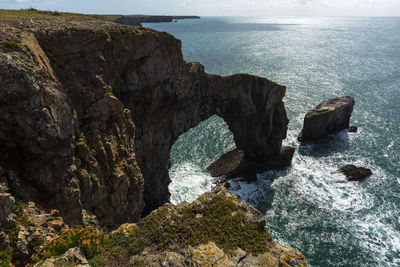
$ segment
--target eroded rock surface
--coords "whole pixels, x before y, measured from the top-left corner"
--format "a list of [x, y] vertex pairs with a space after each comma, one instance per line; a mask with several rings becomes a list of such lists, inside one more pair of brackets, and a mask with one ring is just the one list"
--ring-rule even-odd
[[298, 140], [302, 142], [311, 142], [316, 141], [325, 137], [330, 134], [336, 133], [345, 129], [349, 128], [350, 117], [352, 113], [355, 102], [353, 98], [346, 96], [332, 99], [322, 102], [314, 109], [309, 111], [306, 115], [304, 119], [304, 123], [302, 131], [299, 135]]

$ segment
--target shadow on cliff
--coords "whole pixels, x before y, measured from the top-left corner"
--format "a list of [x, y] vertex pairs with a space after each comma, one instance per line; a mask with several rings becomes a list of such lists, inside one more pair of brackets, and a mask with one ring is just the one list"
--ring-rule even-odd
[[343, 152], [347, 151], [350, 148], [348, 135], [348, 131], [344, 130], [336, 134], [332, 134], [325, 138], [313, 143], [301, 143], [298, 148], [299, 154], [307, 156], [320, 157], [325, 157], [330, 156], [336, 153]]

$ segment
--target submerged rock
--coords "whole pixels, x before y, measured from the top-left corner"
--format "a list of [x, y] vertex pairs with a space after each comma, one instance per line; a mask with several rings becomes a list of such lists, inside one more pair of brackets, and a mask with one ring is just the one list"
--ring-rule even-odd
[[372, 171], [369, 169], [362, 167], [358, 167], [354, 165], [348, 165], [341, 167], [339, 170], [339, 172], [343, 173], [346, 177], [348, 181], [357, 181], [362, 180], [366, 178], [371, 175], [372, 175]]
[[304, 123], [303, 128], [301, 132], [298, 137], [299, 142], [311, 142], [316, 141], [325, 137], [330, 134], [336, 133], [345, 129], [349, 128], [349, 123], [353, 108], [355, 102], [353, 98], [347, 96], [332, 99], [322, 102], [314, 109], [309, 111], [306, 115], [304, 119]]
[[247, 158], [242, 150], [236, 149], [229, 152], [223, 155], [216, 161], [209, 166], [206, 170], [212, 177], [216, 178], [218, 184], [223, 184], [229, 179], [237, 177], [243, 177], [247, 181], [251, 182], [256, 180], [256, 174], [270, 170], [281, 169], [290, 166], [295, 149], [291, 147], [282, 147], [280, 154], [264, 160], [257, 161]]
[[351, 126], [348, 128], [348, 132], [351, 133], [357, 133], [358, 131], [358, 127], [356, 126]]

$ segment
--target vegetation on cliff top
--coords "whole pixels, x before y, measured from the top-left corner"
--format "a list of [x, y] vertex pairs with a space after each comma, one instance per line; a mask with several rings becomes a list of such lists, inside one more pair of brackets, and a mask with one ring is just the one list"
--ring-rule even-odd
[[79, 247], [92, 266], [102, 266], [128, 264], [130, 256], [140, 254], [145, 247], [151, 247], [157, 250], [176, 249], [203, 244], [213, 241], [226, 252], [230, 253], [239, 248], [256, 255], [269, 251], [271, 237], [266, 229], [261, 229], [257, 224], [246, 222], [245, 212], [239, 208], [237, 198], [233, 195], [229, 197], [217, 194], [210, 198], [200, 197], [195, 204], [181, 205], [176, 206], [166, 205], [156, 210], [139, 222], [139, 227], [133, 224], [127, 228], [120, 227], [118, 231], [108, 234], [100, 233], [96, 228], [80, 226], [66, 231], [38, 249], [31, 259], [36, 263], [53, 256], [61, 255], [71, 248]]
[[85, 14], [65, 12], [53, 11], [38, 10], [33, 8], [27, 9], [14, 10], [8, 9], [0, 9], [0, 18], [39, 18], [54, 17], [58, 17], [70, 19], [97, 19], [106, 21], [115, 22], [123, 17], [140, 19], [152, 17], [153, 16], [147, 15], [138, 14], [128, 15], [116, 15], [111, 14], [107, 15], [101, 14], [103, 15], [95, 14]]
[[78, 226], [78, 227], [70, 229], [64, 232], [51, 241], [45, 244], [31, 257], [34, 264], [53, 256], [62, 255], [71, 248], [79, 247], [89, 261], [92, 266], [116, 266], [123, 265], [124, 261], [129, 261], [129, 256], [139, 254], [144, 248], [145, 242], [139, 231], [133, 231], [127, 235], [118, 232], [109, 234], [100, 233], [95, 227], [88, 227]]
[[194, 207], [185, 207], [179, 212], [170, 212], [166, 206], [160, 208], [149, 215], [139, 224], [145, 237], [150, 244], [154, 244], [160, 249], [164, 249], [171, 245], [186, 246], [194, 246], [212, 241], [219, 247], [227, 252], [231, 252], [239, 248], [251, 253], [258, 254], [263, 253], [268, 251], [268, 242], [271, 238], [267, 230], [260, 230], [256, 224], [245, 222], [244, 212], [238, 209], [235, 203], [236, 199], [230, 199], [220, 195], [216, 195], [210, 200], [201, 200], [202, 204], [197, 211]]

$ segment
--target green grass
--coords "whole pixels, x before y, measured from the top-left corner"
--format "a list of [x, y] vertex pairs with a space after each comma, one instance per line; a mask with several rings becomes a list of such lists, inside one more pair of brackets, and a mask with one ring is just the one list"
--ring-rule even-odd
[[27, 228], [28, 227], [32, 224], [30, 222], [28, 219], [23, 213], [22, 201], [16, 200], [14, 206], [14, 208], [13, 213], [16, 214], [17, 218], [17, 223]]
[[113, 92], [112, 87], [108, 86], [106, 86], [105, 93], [105, 94], [109, 95], [113, 95]]
[[9, 9], [0, 9], [0, 18], [38, 18], [53, 17], [74, 18], [93, 18], [93, 16], [83, 15], [85, 14], [72, 13], [53, 11], [43, 11], [30, 8], [30, 9], [13, 10]]
[[104, 258], [101, 256], [96, 256], [94, 257], [88, 261], [89, 265], [93, 267], [100, 267], [104, 266]]
[[268, 251], [267, 241], [271, 239], [267, 230], [259, 230], [258, 226], [254, 224], [244, 224], [244, 211], [239, 211], [232, 199], [218, 195], [206, 202], [204, 206], [205, 210], [201, 211], [203, 217], [196, 218], [197, 211], [192, 208], [185, 208], [178, 214], [170, 213], [166, 207], [162, 207], [145, 218], [141, 225], [144, 237], [152, 244], [156, 244], [159, 249], [164, 249], [171, 245], [194, 246], [201, 244], [205, 244], [211, 241], [215, 242], [217, 246], [227, 252], [231, 252], [235, 250], [239, 247], [244, 250], [256, 254], [264, 253]]
[[6, 48], [12, 49], [16, 49], [20, 48], [21, 45], [19, 43], [12, 41], [3, 40], [2, 43]]
[[[91, 14], [84, 14], [64, 12], [54, 11], [44, 11], [31, 8], [27, 9], [14, 10], [8, 9], [0, 9], [0, 18], [38, 18], [59, 17], [69, 19], [75, 18], [80, 19], [96, 19], [113, 22], [117, 20], [122, 17], [122, 15], [114, 14], [103, 15]], [[128, 15], [125, 17], [148, 17], [148, 15], [143, 15], [137, 14], [139, 15]]]
[[23, 214], [23, 211], [22, 202], [18, 200], [16, 200], [14, 206], [13, 213], [16, 214], [17, 218], [16, 219], [16, 223], [13, 227], [9, 229], [8, 234], [11, 243], [12, 243], [17, 239], [18, 233], [20, 230], [20, 226], [29, 227], [31, 224], [27, 217]]
[[80, 226], [78, 227], [69, 229], [58, 236], [50, 242], [46, 244], [32, 256], [34, 263], [41, 261], [50, 257], [64, 254], [69, 248], [79, 247], [88, 259], [91, 259], [99, 254], [101, 250], [104, 235], [99, 233], [94, 227], [84, 227]]
[[45, 239], [43, 238], [37, 238], [39, 239], [34, 239], [29, 243], [32, 248], [35, 249], [39, 248], [41, 246], [45, 243]]
[[9, 248], [2, 250], [0, 250], [0, 266], [11, 266], [11, 260], [13, 252], [13, 249]]
[[69, 248], [79, 247], [89, 261], [91, 266], [104, 266], [104, 261], [115, 262], [115, 259], [120, 260], [120, 255], [126, 255], [122, 260], [129, 260], [129, 255], [138, 255], [144, 248], [146, 243], [139, 231], [134, 231], [132, 235], [126, 236], [120, 233], [110, 234], [108, 235], [100, 233], [93, 227], [84, 227], [81, 226], [67, 230], [51, 241], [47, 243], [32, 256], [34, 264], [50, 257], [64, 254]]

